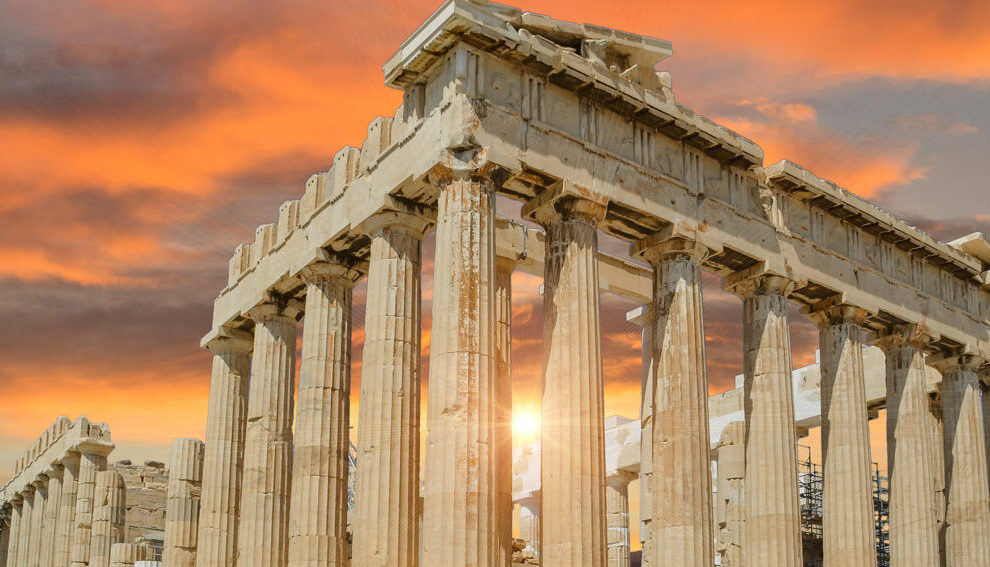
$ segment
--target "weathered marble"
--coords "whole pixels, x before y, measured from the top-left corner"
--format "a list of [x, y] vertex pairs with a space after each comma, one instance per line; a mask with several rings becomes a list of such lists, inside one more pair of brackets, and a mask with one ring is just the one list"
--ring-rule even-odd
[[94, 517], [96, 486], [97, 477], [99, 472], [106, 470], [107, 464], [107, 456], [102, 452], [94, 452], [84, 449], [81, 453], [76, 504], [75, 523], [73, 534], [71, 560], [71, 567], [85, 567], [90, 563], [92, 532]]
[[49, 473], [47, 487], [47, 495], [44, 512], [44, 516], [39, 549], [39, 566], [46, 567], [52, 567], [54, 562], [60, 512], [62, 508], [64, 467], [60, 464], [55, 464]]
[[621, 471], [606, 477], [606, 512], [607, 538], [608, 553], [607, 566], [628, 567], [630, 563], [630, 551], [629, 496], [628, 491], [629, 483], [635, 478], [633, 474]]
[[173, 440], [170, 458], [164, 547], [162, 557], [163, 567], [194, 567], [196, 562], [202, 483], [204, 452], [204, 443], [195, 439], [181, 438]]
[[745, 533], [745, 429], [745, 423], [741, 421], [733, 421], [723, 429], [716, 451], [717, 469], [717, 504], [715, 511], [718, 530], [717, 536], [718, 542], [717, 548], [720, 558], [722, 567], [742, 567], [743, 563], [743, 540]]
[[116, 543], [112, 545], [110, 555], [110, 567], [126, 567], [133, 566], [138, 561], [143, 561], [149, 559], [149, 551], [146, 545], [135, 543]]
[[297, 398], [292, 487], [289, 528], [289, 565], [293, 567], [340, 567], [348, 564], [347, 519], [347, 491], [349, 460], [350, 409], [351, 311], [353, 284], [363, 275], [345, 259], [331, 258], [308, 267], [304, 272], [306, 295], [303, 325], [302, 357]]
[[726, 288], [743, 298], [744, 324], [744, 389], [746, 424], [746, 463], [745, 486], [746, 528], [743, 547], [744, 565], [772, 565], [780, 567], [802, 567], [802, 553], [798, 493], [797, 444], [791, 376], [792, 368], [787, 297], [792, 284], [788, 279], [773, 275], [754, 275], [743, 273], [725, 280]]
[[642, 357], [641, 380], [639, 490], [640, 522], [639, 537], [641, 544], [641, 566], [646, 567], [652, 566], [652, 520], [653, 516], [652, 491], [652, 451], [653, 441], [654, 371], [653, 324], [652, 305], [644, 305], [627, 314], [627, 320], [641, 327], [641, 345]]
[[94, 493], [89, 567], [109, 567], [111, 547], [114, 543], [124, 543], [126, 501], [125, 484], [120, 474], [113, 470], [105, 470], [97, 473]]
[[525, 549], [533, 554], [536, 559], [540, 558], [541, 541], [540, 532], [541, 526], [540, 513], [541, 508], [539, 495], [519, 502], [520, 508], [520, 537], [526, 542]]
[[196, 563], [198, 567], [233, 567], [236, 563], [237, 536], [238, 532], [245, 436], [247, 419], [247, 400], [249, 385], [252, 344], [250, 334], [228, 331], [227, 335], [218, 337], [207, 345], [213, 355], [213, 361], [207, 418], [203, 478]]
[[652, 331], [653, 361], [653, 421], [651, 493], [665, 496], [650, 500], [653, 510], [651, 564], [673, 563], [687, 567], [707, 567], [714, 562], [714, 546], [708, 412], [708, 387], [706, 370], [700, 263], [711, 252], [693, 240], [663, 232], [639, 242], [633, 251], [649, 261], [654, 269], [654, 295]]
[[422, 564], [440, 567], [494, 566], [511, 553], [499, 520], [497, 467], [511, 464], [497, 462], [496, 421], [499, 417], [496, 389], [496, 311], [495, 300], [494, 195], [492, 183], [478, 172], [468, 170], [435, 174], [439, 187], [434, 282], [445, 282], [434, 287], [433, 308], [436, 314], [432, 327], [425, 477]]
[[515, 262], [507, 258], [497, 257], [495, 263], [496, 272], [494, 277], [495, 295], [494, 303], [495, 319], [494, 331], [495, 351], [495, 382], [496, 412], [495, 425], [496, 483], [496, 528], [499, 556], [495, 564], [502, 566], [511, 563], [513, 518], [512, 478], [513, 412], [512, 385], [512, 288], [511, 280]]
[[297, 316], [299, 308], [294, 301], [275, 296], [271, 301], [262, 304], [250, 313], [255, 322], [254, 341], [244, 449], [237, 563], [238, 567], [278, 567], [287, 563], [290, 483], [293, 436], [292, 432]]
[[927, 419], [928, 401], [925, 377], [925, 356], [922, 348], [928, 341], [921, 328], [914, 326], [904, 326], [890, 329], [877, 338], [876, 343], [885, 351], [887, 371], [887, 445], [889, 485], [890, 549], [891, 564], [906, 567], [925, 567], [939, 564], [939, 547], [933, 465], [934, 457]]
[[360, 403], [357, 450], [358, 459], [352, 564], [356, 567], [417, 567], [419, 553], [419, 526], [417, 510], [419, 499], [420, 349], [421, 325], [421, 240], [431, 223], [405, 212], [377, 216], [367, 229], [371, 236]]
[[61, 492], [60, 507], [55, 534], [53, 560], [53, 567], [65, 567], [69, 565], [72, 546], [72, 539], [77, 503], [79, 470], [80, 466], [80, 454], [74, 451], [65, 455], [61, 462], [63, 469]]
[[600, 202], [585, 199], [555, 200], [551, 189], [538, 200], [529, 202], [522, 211], [542, 224], [547, 230], [544, 288], [543, 379], [541, 473], [542, 477], [541, 564], [548, 567], [604, 567], [608, 555], [605, 521], [604, 402], [600, 329], [597, 247], [597, 224], [605, 213], [605, 206]]
[[823, 506], [823, 551], [826, 564], [854, 567], [874, 567], [877, 561], [876, 550], [869, 431], [869, 419], [866, 401], [863, 353], [861, 338], [863, 333], [862, 323], [868, 315], [866, 311], [849, 305], [825, 305], [809, 313], [820, 329], [822, 412]]
[[990, 563], [990, 481], [988, 477], [983, 403], [978, 372], [985, 360], [971, 355], [948, 355], [935, 363], [943, 375], [941, 390], [946, 495], [945, 544], [945, 567], [964, 567]]

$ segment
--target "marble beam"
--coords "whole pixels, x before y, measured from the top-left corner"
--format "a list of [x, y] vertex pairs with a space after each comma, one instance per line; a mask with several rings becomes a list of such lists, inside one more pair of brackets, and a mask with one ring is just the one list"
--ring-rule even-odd
[[171, 450], [166, 508], [165, 537], [163, 553], [163, 567], [194, 567], [196, 563], [197, 544], [203, 465], [204, 445], [199, 439], [174, 439]]
[[421, 320], [421, 240], [431, 224], [425, 218], [409, 213], [385, 213], [372, 218], [364, 227], [371, 237], [367, 292], [357, 451], [356, 507], [354, 513], [352, 564], [356, 567], [417, 567], [419, 546], [419, 459]]
[[877, 337], [875, 342], [885, 351], [887, 375], [887, 438], [888, 472], [890, 480], [889, 513], [890, 554], [891, 564], [903, 567], [921, 567], [939, 564], [939, 549], [933, 464], [935, 460], [928, 423], [928, 397], [925, 376], [925, 355], [922, 349], [929, 341], [919, 326], [906, 325], [888, 329]]
[[288, 533], [293, 434], [292, 430], [296, 340], [298, 307], [295, 301], [282, 297], [273, 297], [268, 301], [255, 307], [248, 315], [255, 321], [254, 342], [244, 447], [237, 566], [242, 567], [279, 567], [286, 564], [288, 553]]
[[990, 482], [988, 478], [984, 419], [978, 371], [984, 363], [983, 358], [967, 355], [949, 355], [937, 360], [934, 365], [943, 373], [941, 389], [946, 497], [945, 548], [945, 567], [965, 567], [982, 564], [990, 564]]
[[494, 567], [499, 559], [511, 555], [499, 517], [497, 467], [506, 464], [498, 462], [495, 426], [499, 411], [496, 394], [495, 328], [496, 324], [494, 235], [493, 226], [495, 196], [492, 181], [478, 171], [445, 171], [435, 171], [431, 180], [439, 187], [434, 282], [444, 282], [434, 287], [426, 451], [423, 534], [423, 564], [440, 567]]
[[821, 389], [823, 484], [823, 551], [825, 564], [855, 567], [874, 567], [877, 561], [876, 554], [868, 412], [866, 398], [861, 325], [869, 313], [855, 306], [829, 304], [810, 310], [809, 315], [820, 328]]
[[109, 567], [110, 557], [110, 551], [113, 544], [123, 542], [125, 536], [126, 490], [122, 476], [113, 469], [98, 472], [95, 487], [89, 567]]
[[543, 358], [541, 482], [542, 486], [541, 541], [541, 564], [548, 567], [602, 567], [606, 564], [604, 413], [597, 250], [597, 226], [604, 216], [607, 206], [592, 195], [587, 198], [557, 198], [552, 187], [524, 206], [522, 213], [543, 225], [547, 233], [545, 258]]
[[213, 356], [206, 429], [202, 491], [196, 563], [198, 567], [233, 567], [236, 563], [236, 557], [244, 452], [252, 343], [251, 337], [248, 333], [228, 331], [228, 335], [216, 338], [207, 345]]
[[651, 500], [653, 510], [651, 564], [661, 565], [667, 562], [688, 567], [708, 567], [714, 562], [714, 540], [712, 516], [711, 461], [709, 444], [708, 393], [701, 284], [701, 264], [710, 251], [691, 239], [662, 232], [636, 243], [633, 253], [646, 259], [654, 268], [654, 295], [652, 330], [653, 368], [653, 423], [651, 493], [665, 496]]
[[746, 527], [743, 550], [745, 565], [772, 565], [776, 567], [802, 567], [801, 521], [798, 494], [797, 441], [791, 378], [792, 368], [787, 297], [792, 285], [789, 279], [775, 275], [742, 273], [725, 278], [725, 288], [740, 296], [744, 305], [744, 403], [747, 432], [745, 485]]
[[363, 274], [341, 258], [332, 258], [306, 267], [302, 275], [306, 285], [302, 354], [296, 409], [295, 442], [293, 450], [293, 472], [289, 530], [289, 565], [293, 567], [340, 567], [348, 564], [347, 519], [347, 488], [349, 467], [351, 314], [353, 285]]

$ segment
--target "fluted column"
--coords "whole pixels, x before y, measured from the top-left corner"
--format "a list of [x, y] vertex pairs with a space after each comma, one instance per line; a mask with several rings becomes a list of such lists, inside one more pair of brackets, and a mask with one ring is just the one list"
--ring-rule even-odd
[[687, 567], [708, 567], [714, 562], [714, 544], [705, 351], [700, 264], [708, 250], [694, 241], [663, 232], [637, 243], [633, 252], [649, 261], [654, 269], [652, 324], [654, 415], [651, 493], [665, 496], [652, 500], [653, 511], [652, 534], [654, 556], [651, 563], [659, 565], [669, 562]]
[[739, 274], [725, 279], [726, 288], [743, 298], [744, 308], [744, 404], [747, 431], [745, 488], [746, 524], [743, 552], [745, 565], [772, 565], [776, 567], [799, 567], [803, 564], [797, 479], [796, 437], [792, 385], [792, 370], [787, 297], [792, 283], [784, 277], [765, 274], [755, 275]]
[[33, 485], [27, 485], [21, 494], [23, 499], [22, 510], [21, 526], [19, 530], [17, 559], [14, 564], [17, 567], [28, 567], [31, 554], [31, 541], [34, 528], [33, 524], [35, 500], [35, 489]]
[[0, 505], [0, 567], [7, 567], [7, 561], [10, 544], [10, 540], [11, 524], [12, 518], [7, 516], [13, 513], [7, 510], [7, 504]]
[[45, 530], [46, 510], [48, 499], [48, 476], [41, 476], [32, 483], [35, 489], [31, 518], [31, 528], [26, 565], [28, 567], [42, 567], [43, 542], [45, 538]]
[[196, 561], [198, 528], [203, 465], [204, 445], [200, 440], [181, 438], [173, 440], [170, 458], [168, 487], [166, 509], [165, 536], [163, 554], [163, 567], [195, 567]]
[[722, 432], [717, 450], [717, 506], [715, 512], [719, 529], [718, 538], [718, 550], [722, 567], [741, 567], [743, 563], [742, 555], [745, 519], [745, 422], [735, 421], [728, 424]]
[[541, 522], [540, 520], [541, 512], [540, 496], [538, 495], [520, 501], [520, 536], [526, 543], [525, 549], [533, 554], [536, 559], [540, 558], [541, 539], [540, 534]]
[[522, 209], [546, 228], [544, 307], [541, 472], [542, 494], [541, 564], [548, 567], [601, 567], [606, 563], [607, 551], [605, 518], [604, 403], [600, 331], [597, 226], [605, 215], [605, 204], [567, 196], [552, 201], [534, 200]]
[[918, 326], [906, 325], [889, 329], [877, 337], [876, 344], [885, 351], [887, 391], [887, 454], [889, 482], [889, 528], [891, 565], [906, 567], [939, 565], [939, 558], [933, 465], [934, 457], [927, 423], [928, 399], [925, 371], [925, 356], [921, 348], [929, 341]]
[[107, 458], [104, 451], [96, 451], [92, 448], [82, 447], [79, 468], [78, 484], [72, 541], [71, 560], [72, 567], [85, 567], [90, 561], [94, 504], [97, 476], [98, 472], [105, 470], [107, 466]]
[[274, 297], [269, 301], [254, 308], [248, 314], [255, 322], [254, 341], [244, 449], [237, 565], [241, 567], [282, 567], [287, 563], [289, 508], [293, 436], [292, 431], [297, 315], [299, 309], [293, 299]]
[[122, 476], [114, 470], [107, 470], [98, 472], [95, 489], [89, 567], [109, 567], [110, 559], [110, 551], [113, 544], [123, 542], [125, 535], [126, 494], [124, 482]]
[[198, 567], [235, 567], [236, 557], [245, 437], [247, 418], [247, 399], [249, 384], [252, 344], [251, 336], [246, 333], [230, 331], [227, 335], [216, 338], [207, 345], [213, 355], [212, 370], [207, 418], [202, 490], [196, 563]]
[[640, 495], [639, 501], [640, 511], [639, 517], [640, 525], [639, 536], [642, 551], [641, 555], [642, 567], [651, 567], [653, 554], [652, 549], [652, 479], [653, 413], [654, 370], [653, 327], [652, 305], [645, 305], [627, 314], [627, 320], [642, 327], [641, 342], [642, 361], [641, 366], [641, 409], [640, 424], [641, 428], [639, 485]]
[[868, 411], [866, 401], [862, 338], [863, 329], [861, 325], [868, 312], [854, 306], [829, 304], [813, 310], [808, 314], [820, 328], [820, 359], [822, 404], [822, 451], [824, 478], [823, 489], [823, 550], [825, 564], [855, 567], [872, 567], [876, 565], [876, 553]]
[[496, 378], [495, 390], [496, 402], [495, 438], [496, 444], [497, 504], [496, 532], [498, 539], [500, 555], [496, 563], [500, 566], [507, 566], [511, 563], [512, 547], [512, 511], [513, 507], [512, 490], [512, 433], [513, 415], [511, 349], [511, 325], [512, 303], [511, 279], [515, 261], [499, 256], [495, 263], [496, 270], [495, 281], [495, 342]]
[[44, 513], [43, 527], [40, 546], [39, 563], [40, 567], [52, 567], [54, 562], [59, 518], [62, 503], [63, 481], [65, 474], [64, 467], [60, 464], [54, 464], [48, 476], [47, 495]]
[[606, 478], [606, 514], [608, 555], [607, 566], [612, 567], [628, 567], [630, 563], [630, 534], [628, 485], [635, 475], [622, 471], [617, 471]]
[[62, 459], [61, 464], [63, 468], [60, 505], [54, 538], [53, 567], [65, 567], [69, 565], [72, 546], [72, 537], [77, 503], [78, 481], [80, 462], [80, 453], [72, 451], [66, 454]]
[[23, 512], [23, 497], [19, 494], [15, 494], [10, 503], [11, 507], [10, 527], [8, 536], [6, 560], [6, 567], [18, 567], [19, 556], [18, 551], [20, 533], [23, 529], [22, 510]]
[[988, 478], [983, 408], [978, 371], [984, 360], [972, 355], [949, 355], [937, 361], [936, 365], [943, 375], [941, 390], [946, 494], [945, 561], [946, 567], [966, 567], [974, 565], [990, 565], [990, 482]]
[[420, 348], [421, 326], [421, 239], [430, 225], [425, 219], [407, 212], [376, 215], [366, 226], [371, 238], [365, 319], [365, 339], [360, 390], [360, 408], [358, 417], [357, 472], [352, 564], [356, 567], [416, 567], [418, 561], [419, 527], [417, 517], [419, 496]]
[[307, 267], [303, 272], [306, 288], [301, 366], [297, 399], [291, 509], [289, 528], [289, 565], [296, 567], [336, 567], [348, 565], [347, 523], [347, 492], [349, 457], [349, 414], [352, 288], [362, 274], [342, 259], [334, 258]]
[[491, 181], [475, 170], [435, 173], [433, 180], [439, 189], [435, 265], [431, 347], [424, 505], [423, 564], [440, 567], [493, 566], [508, 553], [499, 520], [497, 467], [503, 465], [497, 461], [496, 420], [499, 416], [496, 395], [495, 329], [496, 325], [495, 290], [494, 193]]
[[110, 555], [110, 567], [126, 567], [135, 565], [137, 561], [143, 561], [148, 559], [148, 549], [144, 544], [130, 543], [116, 543], [112, 545]]

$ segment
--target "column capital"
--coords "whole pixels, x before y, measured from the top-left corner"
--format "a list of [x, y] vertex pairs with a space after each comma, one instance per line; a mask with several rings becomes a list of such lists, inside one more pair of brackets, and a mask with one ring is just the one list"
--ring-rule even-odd
[[608, 199], [598, 192], [580, 187], [568, 181], [560, 181], [547, 188], [526, 203], [523, 207], [521, 213], [522, 217], [536, 222], [544, 226], [566, 221], [582, 221], [596, 226], [602, 222], [607, 211]]
[[389, 197], [386, 207], [371, 215], [357, 226], [356, 230], [372, 237], [385, 230], [405, 232], [421, 240], [430, 231], [436, 223], [436, 211], [428, 207], [395, 197]]
[[631, 256], [640, 257], [654, 265], [658, 264], [666, 259], [679, 258], [688, 258], [699, 264], [716, 251], [703, 244], [696, 239], [696, 230], [676, 224], [671, 224], [653, 234], [634, 243], [631, 248]]
[[459, 159], [456, 153], [448, 151], [443, 161], [429, 170], [428, 179], [433, 186], [441, 190], [452, 183], [458, 181], [466, 181], [479, 182], [485, 185], [487, 190], [494, 191], [495, 187], [501, 184], [508, 175], [506, 171], [494, 163], [486, 160], [483, 152], [472, 153], [469, 160]]
[[616, 486], [627, 485], [634, 480], [638, 478], [638, 474], [629, 471], [618, 469], [620, 470], [608, 471], [606, 473], [606, 484]]
[[952, 351], [954, 352], [941, 352], [927, 359], [928, 364], [935, 367], [938, 371], [944, 375], [951, 372], [963, 371], [976, 373], [978, 374], [983, 366], [990, 362], [985, 357], [975, 354], [964, 352]]
[[247, 311], [244, 316], [257, 322], [263, 319], [282, 317], [293, 319], [301, 312], [303, 307], [300, 301], [294, 298], [279, 294], [269, 293], [267, 298], [261, 303]]
[[218, 354], [222, 352], [237, 351], [237, 352], [250, 353], [253, 348], [253, 338], [251, 333], [243, 330], [227, 326], [222, 326], [216, 334], [202, 345], [214, 354]]
[[495, 259], [495, 267], [497, 272], [506, 273], [510, 274], [515, 270], [518, 260], [510, 257], [497, 255]]
[[320, 250], [318, 260], [303, 268], [299, 273], [300, 277], [304, 283], [316, 283], [328, 280], [337, 280], [350, 285], [354, 284], [367, 273], [367, 262], [353, 257]]
[[870, 316], [870, 312], [863, 308], [843, 302], [843, 297], [839, 294], [802, 309], [805, 315], [821, 328], [832, 325], [851, 323], [861, 325]]
[[786, 276], [769, 271], [761, 263], [754, 266], [726, 276], [723, 281], [723, 289], [744, 299], [758, 295], [781, 295], [785, 297], [789, 296], [794, 287], [794, 280]]
[[923, 324], [917, 323], [903, 323], [889, 326], [874, 332], [871, 337], [873, 344], [886, 352], [909, 346], [921, 349], [928, 347], [935, 339]]

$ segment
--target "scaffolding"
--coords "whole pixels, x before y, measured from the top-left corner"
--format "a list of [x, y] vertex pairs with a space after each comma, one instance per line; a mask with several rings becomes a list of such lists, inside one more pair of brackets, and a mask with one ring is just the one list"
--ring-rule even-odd
[[[819, 567], [823, 565], [822, 528], [823, 482], [823, 471], [821, 465], [812, 460], [810, 447], [802, 445], [799, 448], [799, 497], [802, 525], [802, 539], [805, 567]], [[873, 462], [871, 466], [877, 559], [877, 567], [889, 567], [889, 517], [888, 513], [889, 497], [887, 477], [881, 473], [878, 463]]]

